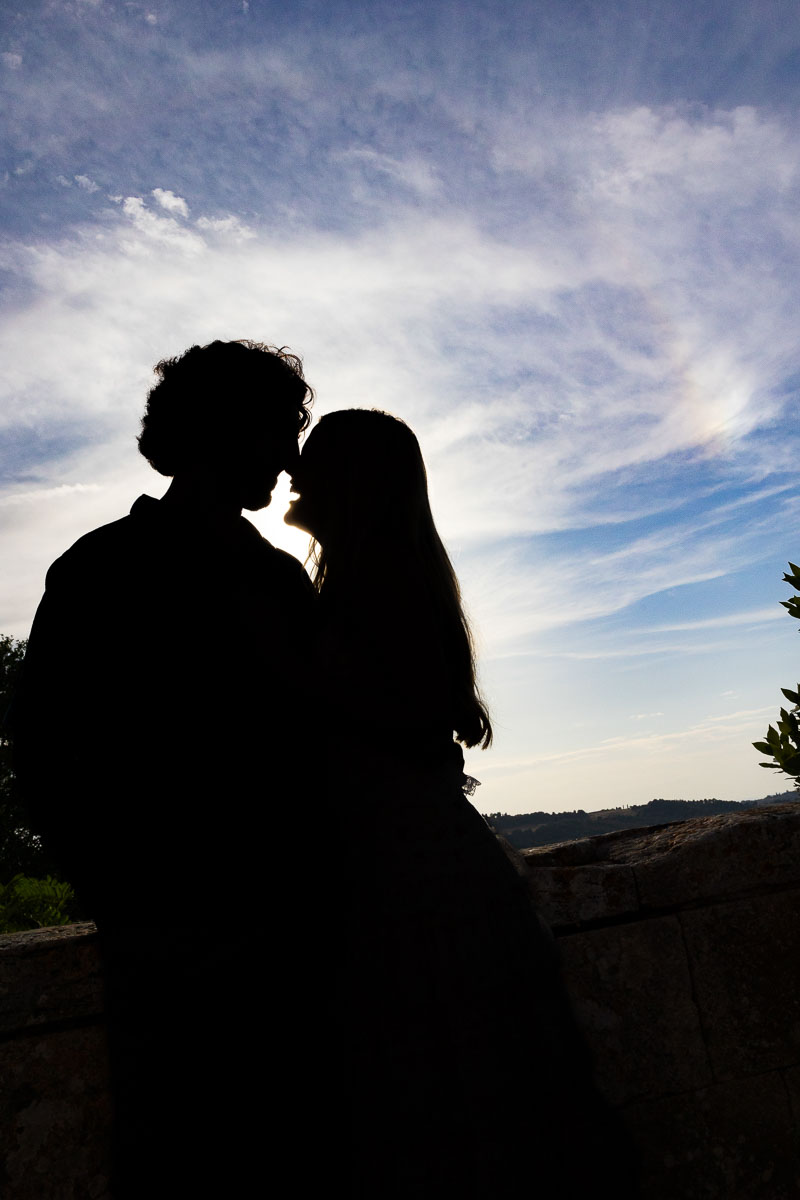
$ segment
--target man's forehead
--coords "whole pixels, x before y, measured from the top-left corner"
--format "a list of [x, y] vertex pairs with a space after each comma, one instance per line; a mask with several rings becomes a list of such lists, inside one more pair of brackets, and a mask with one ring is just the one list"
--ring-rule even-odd
[[296, 408], [279, 407], [267, 403], [262, 406], [248, 406], [237, 411], [235, 407], [230, 410], [227, 419], [223, 416], [223, 423], [232, 429], [257, 437], [275, 437], [292, 436], [296, 438], [299, 434], [300, 414]]

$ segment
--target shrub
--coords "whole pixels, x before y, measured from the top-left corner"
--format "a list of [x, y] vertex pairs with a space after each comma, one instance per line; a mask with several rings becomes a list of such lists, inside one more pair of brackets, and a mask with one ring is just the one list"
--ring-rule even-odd
[[75, 912], [76, 901], [72, 886], [50, 876], [43, 879], [32, 878], [18, 873], [4, 886], [0, 885], [0, 934], [50, 926], [65, 925], [76, 919]]

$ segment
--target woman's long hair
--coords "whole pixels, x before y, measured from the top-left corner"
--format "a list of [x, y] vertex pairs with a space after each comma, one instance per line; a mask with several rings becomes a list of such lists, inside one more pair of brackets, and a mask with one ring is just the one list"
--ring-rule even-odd
[[488, 747], [493, 739], [489, 713], [477, 687], [474, 642], [462, 605], [459, 583], [448, 555], [436, 529], [429, 503], [425, 466], [416, 436], [403, 421], [377, 409], [348, 409], [327, 414], [318, 422], [316, 437], [325, 443], [325, 546], [312, 539], [309, 557], [312, 564], [312, 579], [323, 600], [334, 608], [347, 605], [348, 597], [382, 592], [388, 598], [398, 581], [422, 599], [425, 618], [443, 656], [453, 707], [453, 728], [458, 740], [468, 747]]

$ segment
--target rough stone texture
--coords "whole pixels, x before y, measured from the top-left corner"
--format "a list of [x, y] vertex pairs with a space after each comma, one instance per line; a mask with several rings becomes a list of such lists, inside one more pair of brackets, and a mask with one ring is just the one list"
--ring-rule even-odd
[[577, 1019], [592, 1044], [597, 1074], [605, 1095], [615, 1106], [662, 1093], [666, 1080], [671, 1091], [684, 1091], [713, 1082], [697, 1008], [692, 998], [692, 988], [679, 921], [671, 916], [571, 935], [560, 940], [563, 973]]
[[538, 866], [530, 872], [529, 886], [533, 900], [539, 912], [552, 927], [565, 927], [575, 923], [584, 924], [623, 915], [635, 911], [638, 906], [638, 898], [633, 870], [629, 865], [603, 864], [587, 864], [579, 870], [563, 866]]
[[61, 1020], [97, 1016], [103, 1012], [103, 995], [95, 926], [89, 922], [75, 925], [0, 936], [0, 1034]]
[[639, 1103], [625, 1110], [627, 1123], [643, 1155], [643, 1200], [796, 1200], [800, 1194], [800, 1166], [797, 1153], [797, 1131], [787, 1102], [786, 1089], [778, 1072]]
[[[628, 830], [521, 852], [533, 876], [540, 870], [588, 868], [603, 864], [630, 865], [635, 883], [628, 914], [641, 910], [668, 909], [708, 902], [712, 898], [734, 898], [776, 887], [797, 886], [800, 857], [800, 803], [749, 809], [739, 813], [700, 818], [644, 829]], [[596, 913], [582, 915], [576, 907], [571, 910], [572, 923], [606, 919], [622, 914], [599, 907]]]
[[698, 1004], [715, 1077], [722, 1080], [763, 1072], [800, 1060], [800, 889], [684, 912], [680, 915]]
[[[599, 1086], [622, 1113], [639, 1146], [643, 1162], [642, 1200], [796, 1200], [800, 1195], [800, 975], [800, 803], [623, 832], [530, 851], [513, 857], [529, 875], [532, 894], [558, 936], [567, 988], [595, 1057]], [[101, 1017], [102, 991], [92, 925], [0, 937], [0, 1143], [3, 1148], [0, 1193], [11, 1200], [107, 1200], [109, 1114]]]
[[0, 1195], [15, 1200], [107, 1200], [108, 1192], [110, 1126], [104, 1028], [100, 1024], [21, 1038], [0, 1045], [0, 1121], [2, 1125], [3, 1162], [0, 1171]]
[[[559, 936], [567, 984], [578, 1019], [593, 1050], [600, 1089], [620, 1108], [643, 1154], [643, 1200], [783, 1200], [800, 1195], [800, 803], [611, 834], [524, 852], [532, 893]], [[633, 885], [615, 890], [593, 881], [599, 870], [630, 869]]]
[[0, 1194], [6, 1200], [106, 1200], [108, 1193], [110, 1120], [102, 986], [95, 928], [89, 923], [0, 937], [0, 1145]]

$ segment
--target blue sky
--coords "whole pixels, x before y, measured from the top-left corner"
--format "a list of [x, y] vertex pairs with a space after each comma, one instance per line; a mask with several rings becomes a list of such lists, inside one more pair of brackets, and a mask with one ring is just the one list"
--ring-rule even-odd
[[[134, 438], [153, 363], [196, 342], [245, 336], [284, 344], [303, 355], [320, 413], [350, 405], [381, 406], [410, 421], [424, 446], [438, 523], [455, 559], [481, 648], [483, 682], [495, 714], [496, 748], [468, 756], [484, 812], [637, 804], [656, 796], [750, 798], [784, 786], [751, 749], [800, 675], [796, 626], [780, 606], [786, 561], [800, 557], [797, 398], [800, 387], [800, 139], [800, 11], [794, 3], [418, 3], [111, 3], [106, 0], [32, 1], [0, 18], [3, 131], [0, 334], [2, 439], [0, 632], [27, 634], [48, 564], [84, 531], [124, 513], [142, 490], [159, 496], [166, 485], [136, 454]], [[304, 539], [281, 524], [286, 484], [258, 523], [270, 538], [303, 557]]]

